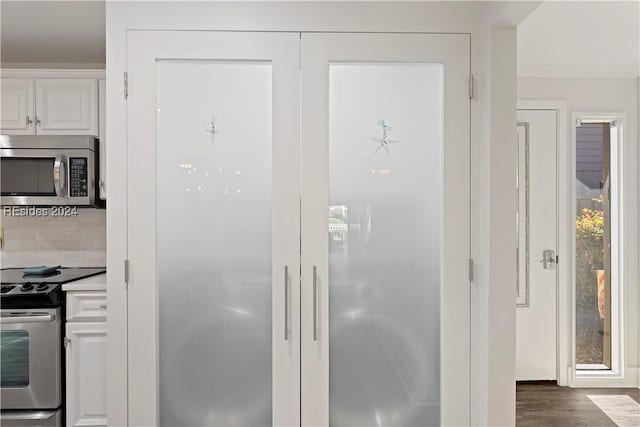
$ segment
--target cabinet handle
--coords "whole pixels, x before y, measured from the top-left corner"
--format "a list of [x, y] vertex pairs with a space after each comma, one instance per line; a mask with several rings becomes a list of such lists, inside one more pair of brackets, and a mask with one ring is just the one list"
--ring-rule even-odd
[[26, 122], [25, 122], [27, 127], [31, 127], [30, 126], [33, 122], [33, 121], [27, 114], [26, 118]]
[[288, 266], [285, 265], [284, 268], [284, 338], [286, 342], [288, 340], [289, 324], [289, 301], [288, 270]]
[[39, 126], [41, 124], [41, 120], [36, 116], [35, 118], [35, 122], [36, 126]]
[[101, 304], [100, 307], [102, 309], [107, 309], [107, 304]]
[[313, 268], [313, 341], [317, 341], [317, 266], [314, 265]]

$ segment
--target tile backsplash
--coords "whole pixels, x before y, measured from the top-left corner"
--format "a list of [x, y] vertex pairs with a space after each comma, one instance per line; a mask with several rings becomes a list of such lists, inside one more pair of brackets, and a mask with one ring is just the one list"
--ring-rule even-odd
[[60, 265], [72, 267], [97, 266], [106, 266], [106, 209], [78, 208], [78, 216], [57, 217], [26, 216], [22, 217], [8, 216], [4, 211], [0, 213], [1, 226], [3, 230], [3, 243], [0, 252], [0, 264], [1, 268], [14, 267], [23, 267], [35, 265]]

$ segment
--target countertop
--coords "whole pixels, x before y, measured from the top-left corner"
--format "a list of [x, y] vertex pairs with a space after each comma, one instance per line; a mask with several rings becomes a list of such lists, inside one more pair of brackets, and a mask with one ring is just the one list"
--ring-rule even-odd
[[97, 275], [93, 276], [83, 279], [64, 284], [62, 286], [63, 291], [106, 291], [106, 273]]

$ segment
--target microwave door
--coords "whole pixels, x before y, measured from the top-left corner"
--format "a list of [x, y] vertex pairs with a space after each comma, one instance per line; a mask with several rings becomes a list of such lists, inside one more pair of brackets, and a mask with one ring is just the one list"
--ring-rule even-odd
[[0, 160], [0, 187], [3, 205], [50, 205], [65, 204], [64, 201], [67, 197], [66, 188], [66, 178], [67, 174], [66, 157], [63, 153], [57, 153], [46, 150], [13, 150], [8, 156], [7, 150], [3, 150]]
[[15, 157], [3, 157], [1, 160], [1, 179], [0, 184], [3, 196], [56, 196], [58, 195], [54, 185], [53, 173], [54, 169], [55, 158]]
[[15, 205], [44, 206], [67, 205], [90, 205], [94, 203], [94, 170], [93, 166], [94, 156], [93, 152], [86, 150], [59, 150], [15, 149], [9, 150], [3, 149], [0, 159], [0, 187], [2, 199], [2, 205], [7, 206]]

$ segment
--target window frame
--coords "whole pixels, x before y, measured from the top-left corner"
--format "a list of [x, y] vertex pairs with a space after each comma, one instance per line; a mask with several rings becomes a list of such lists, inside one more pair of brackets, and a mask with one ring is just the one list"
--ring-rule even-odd
[[[572, 113], [572, 137], [569, 152], [570, 195], [570, 211], [572, 227], [568, 230], [571, 243], [572, 254], [570, 258], [571, 282], [571, 367], [570, 385], [575, 387], [602, 386], [602, 380], [625, 381], [625, 360], [624, 319], [625, 315], [623, 293], [624, 295], [625, 248], [625, 235], [624, 194], [629, 184], [623, 179], [626, 171], [624, 137], [625, 113]], [[575, 227], [576, 197], [576, 145], [578, 124], [602, 122], [615, 123], [616, 133], [615, 147], [611, 138], [612, 145], [610, 157], [611, 161], [611, 198], [610, 202], [611, 232], [611, 364], [610, 369], [579, 369], [576, 360], [576, 258], [576, 232]]]

